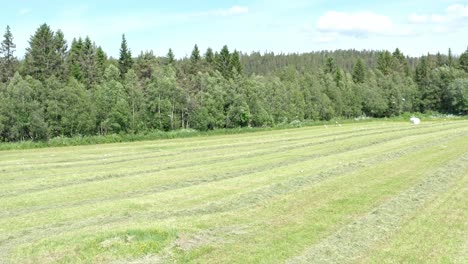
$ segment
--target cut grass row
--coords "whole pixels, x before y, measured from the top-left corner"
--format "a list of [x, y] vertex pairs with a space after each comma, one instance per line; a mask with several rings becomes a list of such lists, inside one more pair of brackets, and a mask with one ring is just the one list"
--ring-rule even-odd
[[[0, 175], [0, 259], [7, 259], [14, 263], [74, 262], [105, 263], [118, 259], [147, 261], [211, 263], [280, 263], [286, 261], [305, 260], [325, 244], [336, 244], [333, 238], [357, 222], [370, 232], [379, 226], [365, 218], [378, 208], [385, 208], [389, 201], [403, 201], [406, 193], [437, 175], [437, 171], [453, 168], [445, 183], [435, 181], [434, 188], [420, 189], [424, 195], [432, 193], [414, 207], [422, 214], [410, 214], [408, 207], [388, 207], [390, 212], [402, 210], [401, 219], [424, 216], [423, 209], [428, 207], [428, 201], [436, 201], [464, 182], [466, 171], [460, 158], [467, 152], [468, 128], [466, 121], [444, 123], [431, 123], [416, 127], [401, 123], [371, 123], [330, 127], [315, 127], [237, 135], [111, 145], [81, 147], [2, 152]], [[396, 259], [393, 242], [409, 224], [389, 225], [389, 232], [377, 233], [378, 240], [362, 234], [370, 242], [363, 246], [337, 252], [333, 257], [350, 251], [356, 260], [373, 262], [381, 256], [378, 249], [385, 248], [388, 260]], [[446, 256], [450, 260], [461, 259], [463, 255], [459, 246]], [[459, 233], [458, 239], [448, 243], [463, 244]], [[414, 225], [415, 232], [424, 233]], [[139, 250], [145, 244], [154, 245]], [[136, 237], [129, 241], [126, 235]], [[70, 162], [62, 167], [60, 162]], [[105, 155], [108, 163], [101, 159]]]

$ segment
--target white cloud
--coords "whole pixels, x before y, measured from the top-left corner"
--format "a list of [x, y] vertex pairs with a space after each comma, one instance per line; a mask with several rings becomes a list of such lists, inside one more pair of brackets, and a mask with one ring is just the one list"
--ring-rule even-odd
[[445, 13], [423, 14], [414, 14], [410, 15], [408, 19], [411, 23], [428, 24], [437, 24], [438, 26], [434, 27], [436, 32], [447, 32], [439, 29], [444, 28], [451, 27], [456, 28], [460, 28], [468, 24], [468, 5], [456, 4], [452, 4], [446, 8]]
[[431, 21], [435, 23], [444, 23], [447, 19], [447, 17], [441, 15], [433, 14], [431, 17]]
[[408, 19], [409, 22], [412, 23], [416, 24], [421, 23], [425, 23], [429, 21], [429, 17], [426, 15], [411, 14]]
[[319, 32], [326, 33], [333, 33], [343, 35], [358, 37], [366, 37], [370, 35], [399, 36], [403, 36], [410, 35], [412, 32], [408, 29], [398, 28], [389, 17], [368, 11], [352, 13], [331, 11], [320, 17], [317, 23], [316, 27]]
[[468, 16], [468, 5], [465, 6], [460, 4], [456, 4], [449, 6], [447, 9], [447, 13], [458, 17], [467, 18]]
[[227, 9], [221, 9], [207, 12], [210, 14], [220, 16], [227, 16], [245, 14], [249, 12], [249, 11], [248, 7], [238, 6], [232, 6], [231, 8]]
[[18, 13], [18, 14], [22, 16], [30, 13], [31, 11], [32, 10], [27, 8], [23, 8], [19, 10]]

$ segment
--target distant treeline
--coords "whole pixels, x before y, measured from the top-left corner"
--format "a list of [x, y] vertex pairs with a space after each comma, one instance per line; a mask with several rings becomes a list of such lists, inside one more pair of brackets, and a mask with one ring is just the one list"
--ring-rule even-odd
[[95, 44], [89, 37], [75, 39], [68, 45], [61, 30], [54, 31], [47, 25], [43, 23], [30, 38], [24, 59], [20, 61], [14, 56], [15, 48], [12, 31], [7, 27], [0, 50], [0, 141], [45, 140], [60, 136], [70, 137], [80, 135], [132, 134], [160, 130], [164, 131], [191, 128], [203, 131], [220, 128], [255, 127], [272, 126], [306, 120], [329, 120], [336, 117], [349, 118], [361, 116], [382, 117], [396, 116], [406, 112], [436, 112], [456, 114], [466, 114], [468, 110], [468, 50], [458, 57], [438, 54], [412, 58], [407, 57], [398, 49], [393, 52], [385, 51], [359, 51], [355, 50], [282, 55], [253, 53], [245, 54], [230, 50], [225, 45], [219, 52], [209, 48], [203, 53], [196, 44], [189, 58], [176, 59], [171, 49], [165, 57], [157, 57], [151, 52], [143, 52], [136, 57], [132, 56], [124, 35], [121, 44], [119, 59], [109, 58], [103, 49]]

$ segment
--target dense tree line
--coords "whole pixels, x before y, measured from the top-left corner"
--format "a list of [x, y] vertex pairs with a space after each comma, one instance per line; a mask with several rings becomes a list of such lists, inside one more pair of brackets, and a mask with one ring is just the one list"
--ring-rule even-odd
[[116, 133], [140, 133], [152, 130], [169, 130], [189, 128], [200, 130], [254, 126], [270, 126], [300, 120], [329, 120], [335, 117], [351, 118], [361, 116], [383, 117], [400, 115], [405, 112], [423, 112], [434, 111], [456, 114], [466, 114], [468, 110], [468, 50], [458, 57], [453, 57], [450, 50], [447, 56], [439, 54], [410, 58], [397, 49], [393, 52], [385, 51], [343, 51], [288, 54], [259, 53], [243, 54], [226, 46], [217, 52], [209, 48], [203, 53], [196, 44], [189, 58], [176, 59], [171, 48], [164, 57], [156, 57], [151, 51], [132, 56], [127, 40], [123, 34], [119, 59], [109, 58], [101, 47], [97, 46], [89, 37], [73, 39], [69, 48], [62, 31], [54, 31], [46, 24], [39, 27], [31, 38], [24, 59], [19, 61], [14, 54], [16, 48], [11, 30], [7, 26], [0, 49], [0, 141], [39, 140], [62, 136], [90, 135]]

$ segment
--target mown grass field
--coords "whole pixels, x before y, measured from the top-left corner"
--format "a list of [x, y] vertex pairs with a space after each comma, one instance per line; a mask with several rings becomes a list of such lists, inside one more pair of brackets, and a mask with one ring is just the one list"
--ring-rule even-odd
[[439, 121], [413, 126], [405, 122], [375, 122], [302, 128], [233, 135], [86, 146], [7, 151], [0, 151], [0, 263], [468, 263], [468, 121]]

